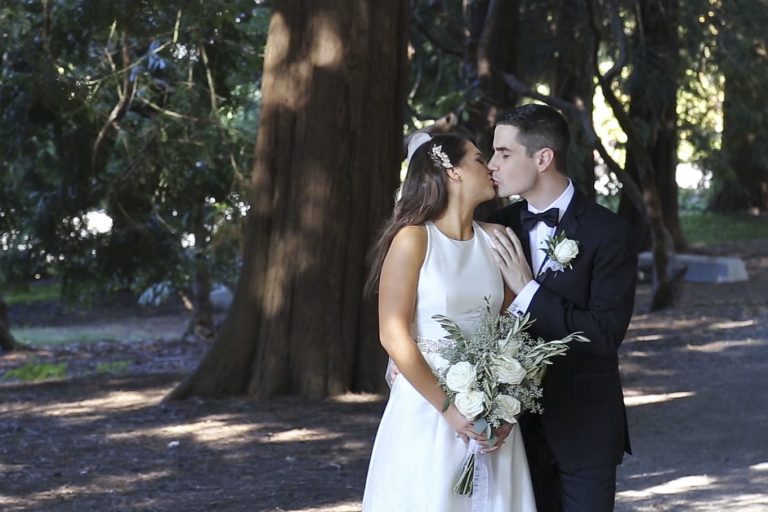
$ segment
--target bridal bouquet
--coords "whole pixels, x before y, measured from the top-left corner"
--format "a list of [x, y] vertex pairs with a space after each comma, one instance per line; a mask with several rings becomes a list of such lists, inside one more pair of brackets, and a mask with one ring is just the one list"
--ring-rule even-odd
[[[505, 423], [516, 424], [516, 416], [523, 412], [541, 413], [542, 380], [547, 365], [552, 364], [551, 359], [566, 352], [570, 341], [588, 342], [587, 338], [578, 333], [574, 333], [560, 340], [546, 341], [540, 338], [534, 339], [527, 331], [532, 323], [528, 315], [520, 317], [493, 314], [487, 297], [479, 325], [471, 337], [467, 339], [457, 324], [445, 316], [439, 315], [432, 316], [448, 334], [446, 338], [455, 341], [449, 347], [441, 350], [440, 354], [448, 363], [436, 370], [436, 375], [448, 398], [466, 418], [474, 422], [475, 431], [486, 436], [491, 447], [495, 442], [493, 430]], [[462, 467], [461, 476], [452, 490], [461, 495], [472, 496], [475, 471], [475, 452], [471, 449]]]

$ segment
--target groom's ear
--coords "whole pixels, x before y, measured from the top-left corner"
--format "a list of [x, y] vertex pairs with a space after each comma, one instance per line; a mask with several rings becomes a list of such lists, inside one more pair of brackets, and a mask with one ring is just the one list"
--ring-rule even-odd
[[554, 161], [554, 151], [550, 148], [545, 147], [541, 149], [536, 153], [535, 157], [535, 161], [537, 166], [539, 170], [543, 170], [549, 167]]

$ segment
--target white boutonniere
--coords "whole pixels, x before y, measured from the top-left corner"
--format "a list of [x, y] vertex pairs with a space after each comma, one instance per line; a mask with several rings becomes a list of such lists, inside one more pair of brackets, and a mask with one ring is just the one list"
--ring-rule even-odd
[[547, 247], [540, 249], [545, 252], [549, 261], [549, 267], [557, 272], [561, 272], [572, 267], [571, 261], [578, 255], [579, 251], [578, 242], [567, 238], [564, 232], [556, 236], [548, 238], [545, 243]]

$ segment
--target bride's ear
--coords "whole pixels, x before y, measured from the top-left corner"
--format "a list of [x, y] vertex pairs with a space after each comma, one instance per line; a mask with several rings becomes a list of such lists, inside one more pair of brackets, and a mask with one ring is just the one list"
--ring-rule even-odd
[[461, 174], [457, 167], [453, 167], [451, 168], [446, 170], [449, 179], [459, 182], [461, 181]]

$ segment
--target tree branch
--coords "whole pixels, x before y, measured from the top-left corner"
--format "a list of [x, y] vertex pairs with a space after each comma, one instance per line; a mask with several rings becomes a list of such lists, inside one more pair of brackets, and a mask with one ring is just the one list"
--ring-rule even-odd
[[464, 52], [461, 50], [448, 45], [433, 34], [430, 31], [417, 14], [414, 14], [413, 19], [415, 25], [421, 34], [422, 33], [426, 38], [426, 39], [436, 47], [449, 54], [462, 58], [464, 57]]

